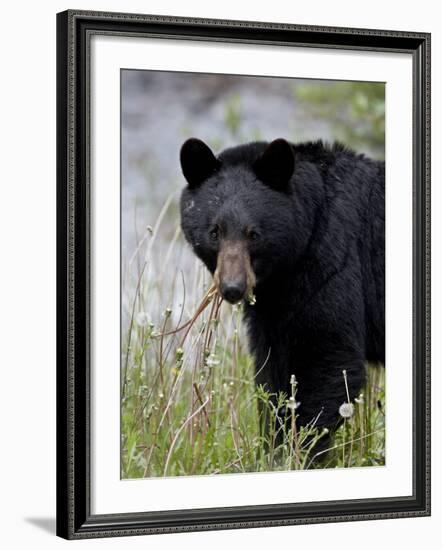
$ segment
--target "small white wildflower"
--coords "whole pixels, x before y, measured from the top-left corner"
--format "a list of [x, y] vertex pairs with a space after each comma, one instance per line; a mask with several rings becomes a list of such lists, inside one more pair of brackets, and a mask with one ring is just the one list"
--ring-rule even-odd
[[151, 322], [147, 312], [141, 311], [136, 315], [136, 319], [135, 320], [138, 326], [143, 327], [143, 328], [148, 326], [149, 325], [150, 327]]
[[365, 403], [364, 402], [364, 395], [361, 393], [358, 398], [355, 398], [355, 402], [359, 404]]
[[231, 380], [229, 384], [232, 388], [234, 386], [234, 382], [232, 381]]
[[293, 411], [297, 409], [299, 407], [301, 403], [296, 401], [295, 400], [293, 396], [291, 396], [287, 401], [287, 408]]
[[171, 315], [172, 311], [172, 309], [170, 308], [166, 308], [163, 314], [165, 317], [169, 317]]
[[297, 383], [296, 378], [294, 374], [292, 374], [290, 378], [290, 385], [295, 385]]
[[220, 362], [217, 358], [215, 354], [210, 354], [206, 361], [207, 366], [212, 367], [220, 364]]
[[350, 418], [353, 416], [354, 412], [354, 407], [352, 403], [343, 403], [339, 408], [339, 414], [344, 418]]

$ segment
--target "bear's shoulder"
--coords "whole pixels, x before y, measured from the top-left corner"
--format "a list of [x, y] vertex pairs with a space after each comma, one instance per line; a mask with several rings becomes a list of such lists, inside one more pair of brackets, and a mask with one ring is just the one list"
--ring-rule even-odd
[[328, 167], [336, 162], [340, 159], [345, 159], [351, 161], [362, 161], [367, 160], [364, 154], [357, 153], [346, 145], [338, 141], [335, 141], [331, 143], [320, 140], [293, 144], [295, 156], [297, 161], [306, 161], [324, 167]]
[[[370, 161], [364, 154], [358, 153], [339, 141], [329, 142], [321, 140], [294, 143], [290, 142], [297, 162], [304, 161], [324, 168], [328, 168], [340, 159], [344, 159], [351, 162], [364, 161]], [[269, 144], [269, 142], [263, 141], [255, 141], [225, 149], [221, 152], [218, 158], [222, 161], [224, 165], [234, 166], [243, 165], [248, 166], [252, 165], [263, 152]]]

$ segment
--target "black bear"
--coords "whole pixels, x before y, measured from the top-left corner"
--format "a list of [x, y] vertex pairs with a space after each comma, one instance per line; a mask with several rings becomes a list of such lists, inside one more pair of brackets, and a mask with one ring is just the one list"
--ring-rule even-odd
[[316, 418], [316, 426], [332, 428], [338, 424], [340, 406], [348, 400], [342, 372], [346, 370], [350, 400], [356, 396], [365, 380], [365, 361], [385, 362], [385, 288], [385, 236], [384, 163], [356, 153], [339, 143], [328, 145], [321, 141], [295, 144], [279, 138], [271, 142], [254, 142], [226, 149], [216, 157], [204, 142], [191, 137], [182, 145], [180, 156], [182, 171], [188, 184], [181, 196], [181, 222], [185, 237], [213, 275], [221, 295], [232, 304], [243, 300], [251, 351], [254, 357], [258, 383], [266, 385], [269, 391], [290, 393], [290, 378], [293, 373], [298, 383], [298, 421], [302, 426]]

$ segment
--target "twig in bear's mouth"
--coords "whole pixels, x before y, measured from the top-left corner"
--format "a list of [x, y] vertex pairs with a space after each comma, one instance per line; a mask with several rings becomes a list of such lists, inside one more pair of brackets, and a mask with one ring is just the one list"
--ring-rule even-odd
[[190, 330], [196, 321], [213, 300], [214, 298], [218, 300], [217, 301], [215, 311], [218, 313], [221, 304], [223, 300], [222, 296], [219, 293], [218, 289], [214, 283], [204, 296], [191, 318], [182, 325], [170, 331], [157, 334], [158, 337], [162, 337], [176, 334], [182, 330], [187, 329], [184, 335], [182, 340], [181, 345], [183, 344]]

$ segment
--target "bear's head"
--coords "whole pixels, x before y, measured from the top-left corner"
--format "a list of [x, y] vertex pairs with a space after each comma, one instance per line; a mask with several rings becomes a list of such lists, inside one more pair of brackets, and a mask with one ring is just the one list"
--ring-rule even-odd
[[214, 276], [215, 281], [222, 296], [231, 303], [239, 302], [268, 281], [270, 276], [286, 269], [293, 249], [294, 227], [293, 190], [294, 154], [292, 146], [281, 138], [268, 143], [256, 142], [230, 148], [215, 156], [209, 146], [199, 139], [191, 138], [182, 145], [180, 156], [182, 172], [188, 184], [181, 195], [181, 223], [184, 234], [196, 254], [205, 264]]

